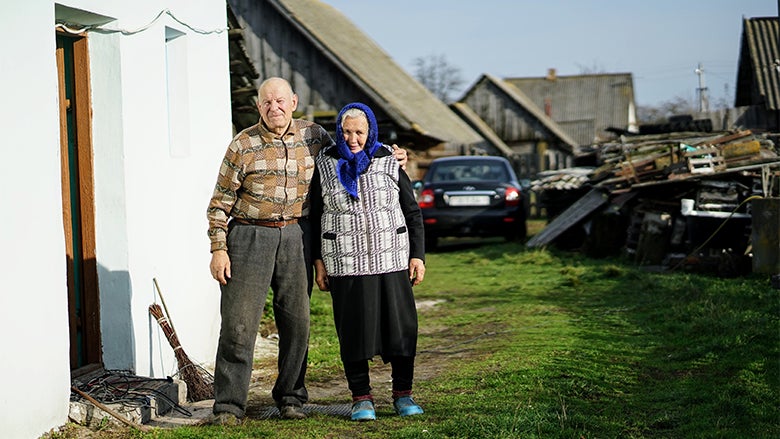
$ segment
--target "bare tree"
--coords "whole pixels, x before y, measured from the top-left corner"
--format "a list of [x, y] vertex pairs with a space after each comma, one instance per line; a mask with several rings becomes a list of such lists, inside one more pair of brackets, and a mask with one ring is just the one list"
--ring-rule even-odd
[[687, 98], [680, 96], [676, 96], [669, 100], [662, 102], [656, 106], [638, 106], [637, 117], [641, 123], [660, 123], [667, 120], [671, 116], [679, 115], [694, 114], [698, 111], [694, 102]]
[[582, 64], [576, 63], [580, 71], [580, 75], [590, 75], [607, 73], [603, 66], [596, 61], [594, 61], [592, 65], [588, 66]]
[[449, 64], [444, 54], [433, 54], [427, 57], [419, 57], [414, 59], [413, 63], [415, 67], [415, 78], [442, 101], [448, 104], [451, 103], [451, 94], [459, 90], [464, 82], [461, 76], [461, 72], [459, 68]]

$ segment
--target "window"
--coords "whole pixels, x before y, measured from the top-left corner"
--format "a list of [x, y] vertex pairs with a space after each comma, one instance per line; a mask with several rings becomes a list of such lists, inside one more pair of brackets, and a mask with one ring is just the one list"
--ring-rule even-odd
[[169, 150], [171, 157], [187, 157], [190, 153], [190, 126], [189, 103], [189, 86], [188, 82], [186, 34], [167, 26], [165, 30], [166, 82], [168, 118]]

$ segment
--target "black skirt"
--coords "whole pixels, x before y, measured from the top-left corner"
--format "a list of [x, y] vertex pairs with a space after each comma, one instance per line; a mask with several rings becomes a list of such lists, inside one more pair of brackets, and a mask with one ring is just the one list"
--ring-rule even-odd
[[333, 304], [334, 320], [340, 344], [341, 361], [349, 362], [370, 359], [379, 354], [386, 363], [393, 356], [415, 356], [416, 350], [418, 323], [414, 297], [407, 270], [380, 275], [358, 276], [330, 277], [329, 282]]

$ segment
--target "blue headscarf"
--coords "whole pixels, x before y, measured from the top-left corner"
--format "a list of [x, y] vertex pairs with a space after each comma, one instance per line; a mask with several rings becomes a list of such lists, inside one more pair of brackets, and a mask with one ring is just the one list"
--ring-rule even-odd
[[[357, 187], [357, 181], [360, 175], [365, 172], [369, 165], [374, 154], [383, 145], [378, 140], [378, 127], [375, 116], [369, 107], [361, 103], [356, 102], [348, 104], [342, 108], [338, 115], [336, 123], [336, 144], [339, 157], [336, 168], [337, 176], [342, 185], [352, 197], [358, 198]], [[365, 113], [369, 126], [366, 144], [363, 150], [353, 154], [346, 142], [343, 135], [342, 122], [344, 113], [351, 108], [355, 108], [359, 109]]]

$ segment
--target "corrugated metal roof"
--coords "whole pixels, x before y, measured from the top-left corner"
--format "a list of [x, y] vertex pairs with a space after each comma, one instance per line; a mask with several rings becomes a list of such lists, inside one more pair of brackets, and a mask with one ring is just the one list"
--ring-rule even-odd
[[379, 46], [336, 9], [318, 0], [268, 0], [338, 61], [339, 66], [350, 77], [370, 96], [377, 96], [376, 101], [396, 124], [454, 145], [470, 145], [484, 143], [484, 139], [446, 105], [405, 71]]
[[780, 52], [778, 48], [780, 37], [778, 17], [744, 18], [738, 73], [735, 106], [764, 105], [767, 110], [780, 110]]
[[545, 77], [505, 78], [504, 81], [520, 90], [561, 127], [581, 146], [615, 137], [604, 130], [611, 127], [623, 129], [637, 128], [629, 126], [632, 121], [629, 113], [635, 109], [632, 74], [627, 73], [562, 76], [550, 75]]

